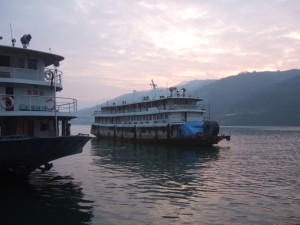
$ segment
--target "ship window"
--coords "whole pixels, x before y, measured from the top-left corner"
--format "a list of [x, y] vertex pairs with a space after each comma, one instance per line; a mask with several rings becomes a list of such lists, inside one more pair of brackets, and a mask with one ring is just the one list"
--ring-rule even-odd
[[28, 59], [27, 63], [28, 63], [27, 67], [28, 69], [32, 69], [37, 70], [37, 60], [35, 59]]
[[18, 68], [25, 68], [25, 58], [18, 58]]
[[6, 67], [10, 67], [10, 57], [5, 55], [0, 55], [0, 66]]

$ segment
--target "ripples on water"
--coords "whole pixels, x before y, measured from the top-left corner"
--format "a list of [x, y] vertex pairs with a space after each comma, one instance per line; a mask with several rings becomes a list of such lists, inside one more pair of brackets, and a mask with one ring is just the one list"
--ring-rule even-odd
[[[0, 207], [1, 212], [6, 212], [0, 221], [16, 221], [20, 224], [300, 224], [300, 159], [299, 154], [300, 138], [300, 128], [252, 127], [224, 127], [221, 132], [231, 134], [232, 138], [231, 142], [222, 142], [216, 147], [203, 149], [181, 148], [160, 146], [140, 145], [93, 139], [86, 145], [83, 153], [55, 161], [53, 170], [46, 174], [34, 173], [26, 183], [1, 185], [1, 191], [4, 195], [4, 204]], [[89, 129], [78, 125], [77, 130]], [[37, 221], [42, 221], [45, 223], [33, 223]]]

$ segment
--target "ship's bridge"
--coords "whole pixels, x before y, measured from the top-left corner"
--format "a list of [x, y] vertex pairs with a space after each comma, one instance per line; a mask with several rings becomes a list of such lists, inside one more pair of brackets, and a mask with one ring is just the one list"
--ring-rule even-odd
[[64, 59], [62, 56], [44, 52], [21, 48], [6, 46], [0, 46], [0, 83], [15, 84], [28, 84], [46, 86], [56, 86], [56, 91], [60, 91], [63, 89], [62, 84], [62, 72], [58, 70], [57, 66], [58, 66], [60, 61]]

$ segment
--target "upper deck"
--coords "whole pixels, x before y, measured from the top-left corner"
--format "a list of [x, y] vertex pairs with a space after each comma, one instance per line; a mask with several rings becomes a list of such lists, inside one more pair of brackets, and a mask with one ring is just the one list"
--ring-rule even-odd
[[101, 111], [96, 111], [94, 116], [101, 115], [108, 115], [125, 114], [148, 113], [146, 114], [156, 113], [164, 111], [164, 112], [169, 111], [192, 111], [205, 112], [204, 105], [197, 104], [203, 100], [199, 98], [185, 97], [172, 97], [162, 97], [158, 99], [151, 100], [147, 98], [139, 102], [129, 103], [124, 101], [123, 104], [117, 105], [114, 104], [101, 107]]
[[[31, 84], [36, 85], [47, 86], [54, 85], [53, 82], [55, 81], [56, 91], [62, 91], [62, 73], [55, 68], [47, 68], [47, 67], [63, 60], [64, 58], [62, 56], [45, 52], [42, 52], [25, 48], [21, 48], [8, 46], [4, 46], [0, 45], [0, 83], [13, 84], [13, 83], [24, 84]], [[55, 79], [54, 78], [53, 74], [56, 74]]]
[[62, 90], [62, 72], [58, 70], [59, 62], [65, 59], [64, 57], [55, 54], [28, 49], [9, 46], [0, 45], [0, 116], [17, 116], [21, 115], [32, 116], [53, 116], [55, 111], [59, 116], [74, 117], [77, 110], [77, 100], [72, 98], [57, 98], [55, 92]]

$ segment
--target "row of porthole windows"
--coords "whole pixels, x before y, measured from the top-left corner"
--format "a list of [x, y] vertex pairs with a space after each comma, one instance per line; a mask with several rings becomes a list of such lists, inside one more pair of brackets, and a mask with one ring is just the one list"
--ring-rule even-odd
[[194, 100], [184, 99], [176, 99], [176, 101], [170, 100], [168, 104], [164, 103], [153, 103], [152, 105], [148, 102], [146, 106], [143, 105], [147, 103], [142, 104], [137, 107], [135, 107], [139, 105], [134, 105], [115, 107], [102, 107], [101, 112], [104, 113], [116, 114], [121, 113], [138, 112], [147, 111], [151, 108], [156, 108], [157, 110], [174, 109], [181, 108], [185, 108], [196, 109], [197, 107], [196, 103]]
[[161, 120], [168, 119], [168, 114], [166, 114], [160, 113], [162, 114], [146, 115], [136, 116], [118, 117], [110, 118], [112, 117], [96, 117], [95, 122], [100, 123], [114, 123], [115, 120], [118, 123], [122, 122], [126, 122], [131, 121], [131, 122], [138, 121], [144, 121]]
[[[143, 127], [141, 128], [137, 128], [136, 132], [139, 133], [143, 133], [147, 134], [145, 133], [151, 134], [152, 132], [152, 134], [156, 132], [162, 133], [166, 133], [166, 127], [162, 127], [156, 128], [156, 131], [155, 128], [149, 128]], [[119, 134], [120, 133], [134, 133], [134, 128], [119, 128], [117, 130], [116, 128], [116, 132]], [[114, 128], [109, 128], [110, 131], [113, 131]]]
[[[146, 134], [157, 134], [155, 133], [166, 134], [167, 132], [167, 128], [165, 127], [159, 127], [155, 128], [151, 127], [145, 128], [147, 127], [144, 127], [140, 128], [136, 128], [136, 129], [136, 133], [139, 134], [141, 133]], [[123, 128], [105, 127], [100, 127], [99, 130], [101, 132], [109, 132], [113, 133], [116, 128], [116, 134], [129, 133], [134, 133], [134, 130], [135, 128], [131, 127], [132, 128]], [[170, 133], [172, 135], [173, 135], [176, 128], [172, 127], [171, 126]]]

